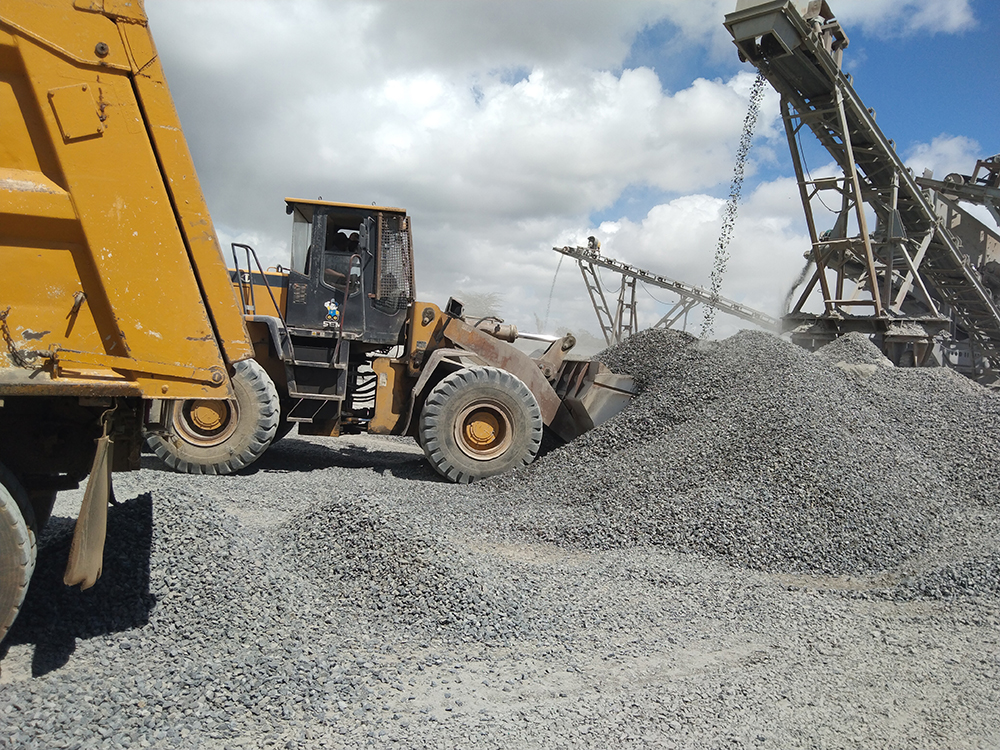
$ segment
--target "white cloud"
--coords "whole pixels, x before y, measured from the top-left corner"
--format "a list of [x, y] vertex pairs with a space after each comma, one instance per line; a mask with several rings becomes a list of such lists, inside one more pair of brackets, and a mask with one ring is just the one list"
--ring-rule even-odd
[[[151, 24], [214, 219], [224, 240], [238, 238], [258, 247], [266, 264], [287, 263], [284, 249], [290, 225], [281, 199], [288, 196], [405, 206], [414, 220], [418, 288], [422, 298], [441, 303], [458, 288], [477, 295], [501, 291], [507, 319], [529, 329], [546, 311], [558, 258], [551, 246], [581, 243], [594, 232], [627, 261], [686, 282], [707, 285], [723, 202], [708, 193], [725, 194], [753, 75], [744, 71], [727, 80], [698, 79], [667, 92], [651, 68], [621, 69], [637, 33], [662, 22], [677, 30], [671, 43], [679, 48], [710, 47], [735, 65], [735, 53], [720, 20], [736, 0], [635, 0], [631, 2], [502, 2], [345, 2], [244, 0], [238, 4], [205, 0], [146, 0]], [[806, 250], [798, 197], [791, 180], [778, 179], [752, 189], [740, 213], [723, 294], [775, 314]], [[551, 303], [550, 326], [598, 330], [578, 270], [563, 262]], [[930, 2], [871, 0], [863, 6], [839, 0], [835, 10], [863, 25], [897, 20], [900, 28], [915, 29], [931, 11]], [[776, 95], [767, 90], [748, 176], [758, 164], [788, 166]], [[655, 207], [638, 223], [614, 216], [598, 229], [590, 227], [590, 216], [613, 205], [631, 185], [682, 196]], [[647, 323], [663, 312], [648, 296], [639, 312]]]
[[[728, 270], [723, 280], [722, 295], [774, 316], [782, 314], [785, 296], [804, 263], [803, 255], [809, 248], [797, 187], [793, 179], [781, 178], [775, 181], [762, 183], [740, 207], [729, 252]], [[624, 220], [589, 231], [602, 240], [602, 254], [673, 280], [708, 288], [725, 200], [695, 193], [654, 207], [640, 223]], [[654, 323], [678, 300], [674, 294], [661, 288], [650, 287], [638, 297], [640, 323], [645, 327]], [[568, 297], [574, 284], [584, 304], [573, 307], [573, 315], [581, 315], [585, 326], [596, 328], [596, 317], [586, 296], [580, 274], [573, 268], [563, 294]], [[724, 336], [750, 324], [719, 314], [716, 324], [717, 335]], [[602, 276], [612, 307], [617, 297], [619, 275], [605, 271]], [[584, 244], [586, 231], [560, 237], [561, 244]], [[690, 315], [691, 329], [698, 333], [701, 319], [701, 307]]]
[[[977, 161], [985, 156], [979, 143], [967, 137], [942, 134], [932, 140], [930, 144], [924, 143], [913, 146], [906, 157], [905, 162], [915, 175], [920, 176], [927, 170], [931, 172], [934, 179], [943, 180], [948, 174], [955, 173], [968, 177], [974, 170]], [[963, 208], [989, 228], [996, 231], [997, 222], [985, 206], [963, 202]]]
[[890, 37], [906, 36], [918, 33], [954, 33], [972, 28], [977, 23], [969, 0], [864, 0], [837, 0], [830, 3], [832, 9], [850, 35], [851, 28], [856, 26], [875, 36]]
[[954, 172], [966, 175], [971, 174], [977, 160], [982, 157], [980, 144], [967, 137], [942, 134], [932, 140], [930, 144], [924, 143], [913, 145], [903, 160], [916, 176], [922, 175], [925, 170], [930, 170], [936, 179], [942, 179], [948, 174]]

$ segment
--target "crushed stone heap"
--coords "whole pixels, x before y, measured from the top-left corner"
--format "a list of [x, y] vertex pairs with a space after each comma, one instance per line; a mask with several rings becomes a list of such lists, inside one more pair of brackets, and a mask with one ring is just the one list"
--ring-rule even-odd
[[556, 543], [602, 548], [653, 545], [718, 556], [736, 564], [759, 570], [842, 574], [883, 572], [939, 553], [938, 567], [955, 563], [958, 540], [969, 540], [996, 520], [997, 450], [1000, 440], [1000, 399], [993, 393], [945, 369], [894, 368], [864, 337], [845, 337], [814, 354], [769, 334], [745, 330], [719, 343], [704, 344], [681, 332], [647, 329], [601, 355], [612, 370], [634, 374], [643, 391], [623, 414], [571, 443], [550, 453], [520, 474], [491, 481], [491, 489], [510, 502], [518, 528]]

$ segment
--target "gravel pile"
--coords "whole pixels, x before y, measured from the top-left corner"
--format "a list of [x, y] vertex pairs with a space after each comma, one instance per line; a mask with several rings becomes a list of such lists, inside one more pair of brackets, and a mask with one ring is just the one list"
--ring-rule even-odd
[[885, 367], [860, 340], [814, 356], [766, 335], [744, 333], [711, 347], [678, 333], [649, 331], [604, 354], [614, 368], [635, 373], [645, 390], [621, 416], [516, 475], [467, 487], [442, 483], [412, 442], [374, 438], [285, 438], [248, 472], [229, 477], [183, 476], [152, 468], [115, 478], [120, 505], [110, 508], [104, 575], [89, 592], [65, 588], [60, 581], [72, 532], [71, 509], [57, 510], [40, 543], [38, 566], [21, 615], [0, 650], [0, 749], [117, 748], [248, 750], [279, 748], [625, 748], [1000, 747], [1000, 618], [995, 397], [949, 373]]
[[1000, 553], [993, 551], [979, 554], [980, 556], [949, 563], [940, 563], [905, 575], [900, 582], [886, 591], [883, 595], [895, 600], [931, 599], [936, 600], [965, 596], [1000, 595]]
[[309, 566], [301, 566], [303, 573], [329, 601], [387, 618], [395, 624], [421, 628], [436, 636], [489, 643], [510, 639], [518, 634], [520, 622], [517, 600], [506, 594], [504, 582], [493, 580], [476, 571], [470, 554], [441, 538], [440, 531], [432, 536], [398, 516], [389, 520], [378, 512], [368, 495], [320, 502], [284, 525], [278, 534], [287, 553], [286, 565], [291, 569], [309, 559]]
[[831, 364], [846, 367], [861, 365], [874, 365], [880, 367], [889, 368], [894, 367], [892, 363], [872, 341], [866, 335], [856, 332], [851, 332], [832, 341], [815, 352], [815, 356]]
[[[994, 508], [998, 474], [995, 446], [1000, 445], [1000, 402], [994, 394], [946, 370], [894, 369], [864, 337], [847, 336], [814, 355], [766, 333], [745, 331], [709, 347], [682, 333], [648, 330], [602, 355], [610, 368], [636, 375], [644, 390], [621, 416], [538, 461], [520, 476], [498, 479], [493, 486], [512, 501], [520, 528], [552, 542], [594, 548], [652, 545], [716, 556], [748, 568], [772, 571], [807, 571], [838, 574], [874, 572], [897, 568], [950, 547], [974, 528], [966, 519], [973, 508]], [[958, 562], [943, 553], [942, 566]]]
[[[308, 711], [315, 698], [314, 685], [327, 682], [331, 663], [303, 647], [301, 619], [286, 621], [283, 616], [297, 592], [294, 575], [266, 567], [266, 558], [239, 538], [239, 526], [231, 516], [217, 514], [202, 494], [171, 488], [166, 492], [145, 493], [111, 510], [104, 574], [92, 591], [84, 592], [62, 586], [60, 576], [73, 526], [65, 521], [48, 529], [26, 608], [10, 641], [35, 643], [32, 672], [41, 676], [61, 668], [59, 680], [38, 680], [30, 703], [14, 700], [5, 708], [8, 716], [18, 716], [11, 747], [63, 747], [97, 735], [102, 747], [129, 746], [128, 737], [146, 736], [150, 740], [182, 747], [196, 737], [208, 739], [256, 731], [277, 721]], [[69, 723], [51, 706], [73, 706], [76, 721]], [[274, 698], [297, 690], [301, 701], [287, 704]], [[282, 638], [261, 638], [262, 634], [281, 632]]]

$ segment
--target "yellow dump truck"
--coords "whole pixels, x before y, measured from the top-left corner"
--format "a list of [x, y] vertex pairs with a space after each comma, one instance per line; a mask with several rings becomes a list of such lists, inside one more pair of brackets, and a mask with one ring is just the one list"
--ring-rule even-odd
[[[89, 477], [65, 574], [66, 583], [90, 586], [100, 574], [111, 470], [136, 468], [150, 399], [230, 400], [236, 396], [235, 382], [253, 382], [260, 373], [147, 24], [142, 4], [134, 0], [19, 0], [0, 4], [0, 252], [4, 258], [0, 282], [0, 639], [4, 636], [22, 604], [35, 560], [35, 539], [50, 514], [57, 491], [76, 487]], [[279, 417], [275, 407], [269, 428], [272, 433]]]

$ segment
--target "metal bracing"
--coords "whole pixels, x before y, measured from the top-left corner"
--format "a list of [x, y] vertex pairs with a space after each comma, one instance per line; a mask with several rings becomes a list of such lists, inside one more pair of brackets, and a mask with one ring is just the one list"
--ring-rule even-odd
[[611, 312], [595, 265], [579, 262], [579, 266], [596, 313], [607, 345], [612, 346], [620, 342], [638, 330], [636, 306], [636, 279], [622, 275], [615, 313]]
[[[1000, 362], [1000, 313], [979, 272], [936, 212], [931, 196], [924, 193], [875, 122], [875, 112], [865, 106], [840, 68], [840, 54], [848, 39], [825, 3], [810, 3], [803, 19], [792, 0], [769, 0], [728, 15], [725, 20], [743, 59], [751, 61], [781, 96], [781, 111], [811, 240], [810, 257], [812, 272], [785, 321], [785, 330], [811, 330], [835, 336], [853, 330], [891, 335], [901, 327], [922, 326], [928, 338], [955, 323], [993, 362]], [[814, 179], [806, 172], [798, 140], [808, 128], [837, 163], [841, 175]], [[841, 198], [831, 229], [824, 231], [818, 226], [816, 203], [827, 195]], [[824, 313], [810, 315], [803, 310], [818, 288]], [[868, 226], [868, 216], [876, 217], [873, 232]]]
[[578, 263], [581, 272], [589, 295], [598, 318], [602, 333], [608, 346], [612, 346], [620, 341], [616, 329], [615, 318], [611, 313], [595, 268], [593, 264]]
[[[813, 272], [789, 313], [796, 322], [803, 314], [803, 308], [819, 283], [826, 316], [854, 315], [855, 307], [870, 307], [872, 317], [882, 317], [887, 311], [898, 317], [905, 316], [901, 305], [913, 289], [931, 317], [936, 319], [940, 313], [917, 270], [934, 235], [931, 227], [920, 237], [907, 238], [899, 214], [899, 171], [892, 171], [890, 184], [882, 191], [887, 200], [859, 198], [865, 178], [860, 174], [854, 157], [850, 132], [843, 104], [843, 93], [837, 89], [835, 106], [819, 114], [833, 113], [835, 118], [827, 121], [832, 136], [827, 147], [844, 170], [843, 177], [808, 178], [798, 144], [801, 130], [808, 122], [817, 123], [819, 118], [801, 115], [787, 99], [782, 98], [781, 111], [812, 245], [811, 258]], [[838, 196], [839, 208], [831, 228], [817, 235], [816, 204], [829, 211], [824, 194]], [[865, 209], [866, 204], [872, 207], [878, 220], [878, 232], [870, 234]]]
[[[582, 247], [557, 247], [553, 250], [577, 260], [608, 345], [616, 343], [639, 329], [636, 314], [636, 283], [640, 282], [670, 291], [678, 295], [680, 301], [652, 327], [667, 328], [684, 318], [694, 306], [700, 304], [708, 305], [722, 312], [753, 323], [766, 330], [780, 332], [782, 323], [772, 316], [718, 295], [713, 295], [710, 290], [681, 282], [649, 272], [601, 255], [595, 250]], [[612, 316], [597, 276], [597, 267], [607, 268], [622, 276], [617, 313]]]
[[682, 330], [687, 330], [687, 318], [689, 311], [699, 303], [695, 300], [681, 297], [678, 301], [652, 328], [656, 328], [669, 329], [674, 327], [677, 323], [682, 321]]
[[[966, 202], [985, 206], [998, 225], [1000, 225], [1000, 154], [977, 162], [976, 169], [971, 176], [953, 174], [940, 181], [925, 177], [916, 178], [917, 183], [922, 187]], [[985, 177], [978, 177], [981, 169], [986, 171]]]
[[636, 306], [636, 278], [622, 275], [615, 320], [617, 337], [620, 342], [638, 331], [638, 320]]

